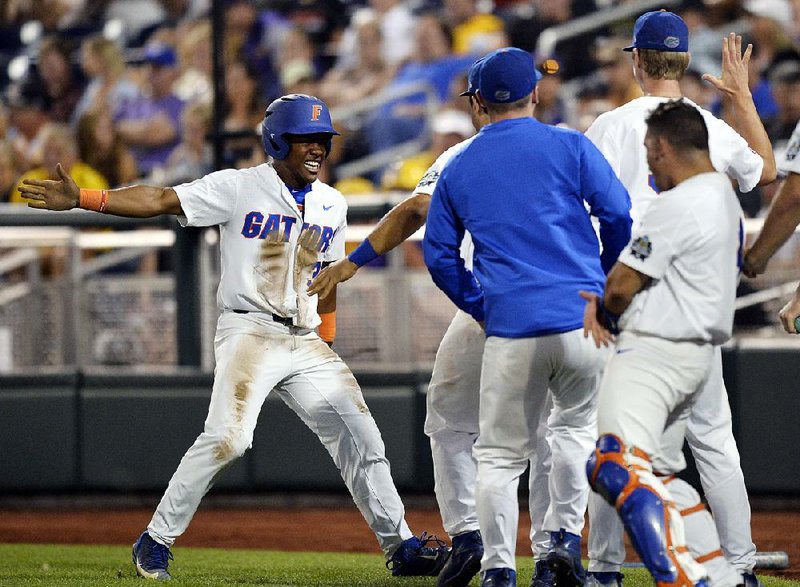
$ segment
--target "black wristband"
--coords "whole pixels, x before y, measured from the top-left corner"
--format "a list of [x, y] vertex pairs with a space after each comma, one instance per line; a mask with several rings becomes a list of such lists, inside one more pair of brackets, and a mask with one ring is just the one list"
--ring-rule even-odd
[[619, 323], [620, 315], [614, 313], [607, 309], [601, 301], [598, 307], [598, 317], [602, 325], [608, 329], [613, 335], [617, 335], [620, 331], [618, 321]]

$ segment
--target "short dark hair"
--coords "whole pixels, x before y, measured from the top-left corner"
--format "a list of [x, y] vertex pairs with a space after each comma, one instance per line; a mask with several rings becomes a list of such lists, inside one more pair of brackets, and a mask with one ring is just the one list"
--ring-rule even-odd
[[681, 99], [675, 99], [660, 104], [646, 119], [648, 130], [651, 134], [663, 138], [679, 151], [691, 149], [709, 151], [708, 130], [703, 116], [696, 107]]
[[484, 103], [488, 113], [497, 115], [502, 114], [525, 107], [531, 102], [532, 92], [520, 99], [511, 103], [496, 103], [484, 101]]

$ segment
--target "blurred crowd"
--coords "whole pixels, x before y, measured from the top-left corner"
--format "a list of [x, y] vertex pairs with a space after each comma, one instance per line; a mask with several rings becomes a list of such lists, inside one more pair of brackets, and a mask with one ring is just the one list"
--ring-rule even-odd
[[[479, 55], [508, 44], [533, 52], [542, 72], [536, 116], [543, 122], [585, 130], [597, 115], [641, 95], [633, 78], [629, 54], [620, 50], [629, 43], [634, 17], [559, 41], [548, 54], [536, 53], [542, 31], [619, 3], [610, 0], [223, 0], [224, 144], [221, 163], [216, 161], [209, 137], [213, 129], [213, 105], [211, 0], [4, 0], [0, 12], [0, 202], [21, 202], [16, 186], [21, 177], [49, 178], [60, 161], [82, 187], [103, 188], [139, 182], [172, 185], [199, 177], [216, 167], [245, 167], [265, 161], [257, 132], [266, 106], [279, 95], [298, 92], [319, 96], [331, 106], [342, 139], [337, 139], [322, 178], [350, 195], [383, 189], [411, 190], [439, 153], [473, 133], [465, 99], [457, 97], [465, 87], [466, 70]], [[718, 95], [701, 78], [703, 73], [719, 74], [722, 37], [733, 29], [754, 45], [749, 84], [778, 157], [800, 116], [800, 0], [687, 0], [675, 9], [689, 25], [692, 66], [683, 83], [685, 96], [722, 115]], [[758, 192], [742, 201], [748, 215], [756, 215], [768, 205], [769, 193]]]

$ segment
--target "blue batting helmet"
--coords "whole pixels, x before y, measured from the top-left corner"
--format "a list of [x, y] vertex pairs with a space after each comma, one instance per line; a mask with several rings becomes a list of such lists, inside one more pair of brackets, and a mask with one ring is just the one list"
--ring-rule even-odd
[[288, 134], [302, 135], [326, 133], [330, 136], [325, 146], [328, 153], [332, 146], [332, 136], [340, 134], [333, 128], [329, 110], [325, 103], [317, 97], [301, 94], [290, 94], [277, 99], [270, 104], [266, 111], [262, 126], [262, 142], [266, 153], [275, 159], [284, 159], [289, 153], [290, 145], [284, 136]]

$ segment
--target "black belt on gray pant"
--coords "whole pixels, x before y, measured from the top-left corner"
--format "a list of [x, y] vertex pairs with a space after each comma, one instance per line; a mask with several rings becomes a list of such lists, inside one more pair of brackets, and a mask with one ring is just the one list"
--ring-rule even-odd
[[[293, 319], [289, 317], [285, 317], [272, 313], [271, 317], [273, 321], [290, 327], [294, 326]], [[239, 314], [247, 314], [251, 312], [245, 310], [234, 309], [233, 312]]]

